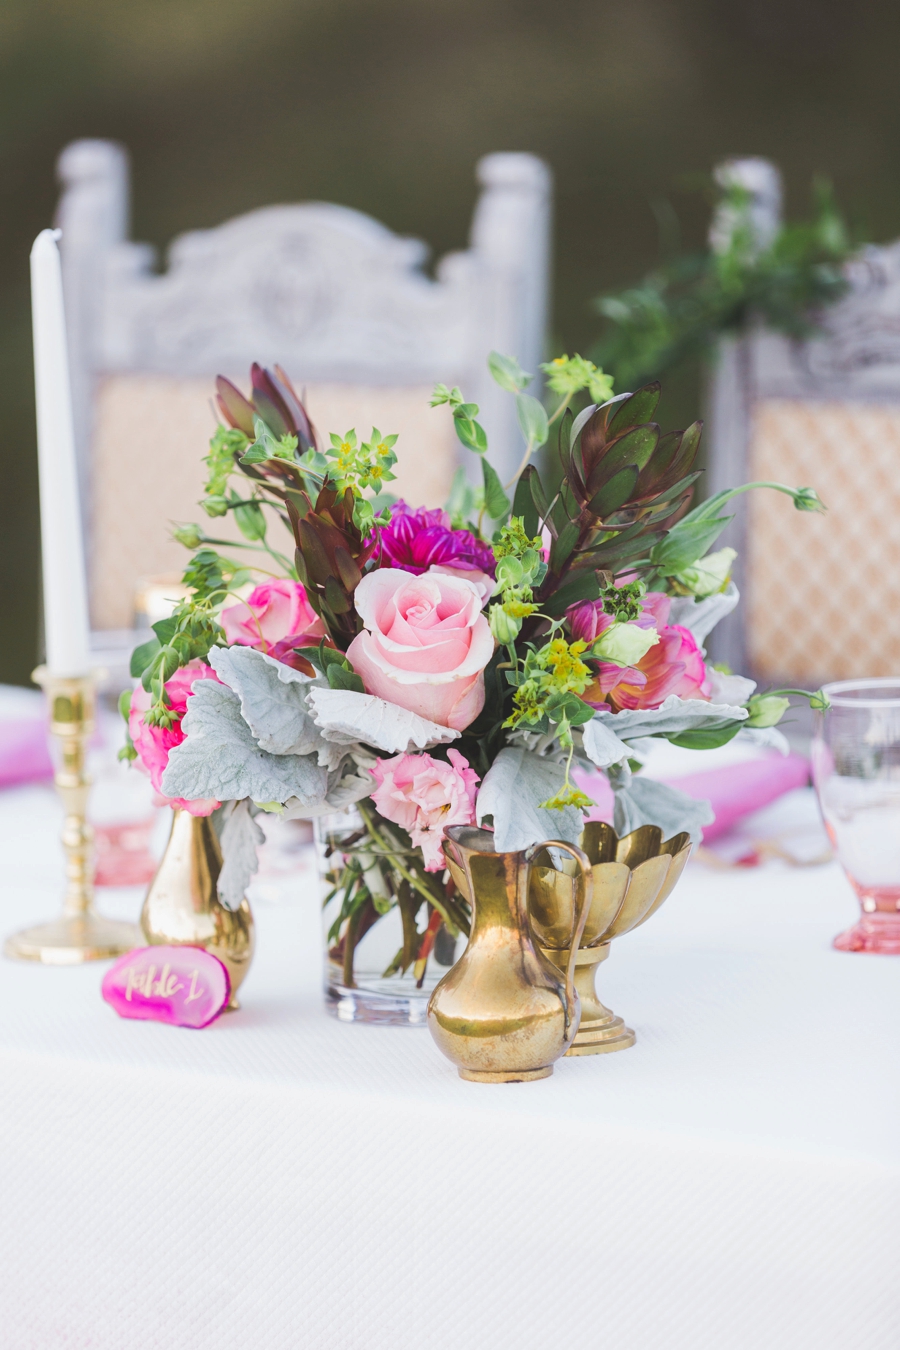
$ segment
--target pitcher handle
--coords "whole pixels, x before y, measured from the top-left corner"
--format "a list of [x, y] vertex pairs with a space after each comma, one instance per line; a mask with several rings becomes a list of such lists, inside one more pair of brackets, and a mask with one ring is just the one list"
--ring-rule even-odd
[[590, 910], [593, 897], [593, 872], [589, 858], [580, 848], [565, 841], [557, 840], [548, 840], [533, 846], [526, 854], [529, 864], [535, 855], [543, 849], [556, 848], [569, 854], [578, 866], [581, 886], [581, 900], [576, 909], [576, 919], [565, 976], [565, 1014], [566, 1040], [569, 1041], [569, 1029], [574, 1020], [576, 997], [574, 979], [578, 951]]

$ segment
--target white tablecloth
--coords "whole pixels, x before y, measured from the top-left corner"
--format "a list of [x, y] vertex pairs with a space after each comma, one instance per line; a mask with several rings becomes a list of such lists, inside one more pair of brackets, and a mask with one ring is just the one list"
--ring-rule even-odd
[[[13, 1350], [514, 1350], [575, 1344], [606, 1350], [898, 1350], [900, 1331], [896, 1254], [900, 1230], [899, 962], [892, 958], [837, 954], [829, 940], [855, 914], [855, 902], [836, 866], [717, 872], [694, 864], [661, 914], [616, 945], [602, 972], [602, 993], [638, 1032], [637, 1046], [620, 1054], [563, 1061], [549, 1081], [510, 1086], [464, 1084], [422, 1030], [342, 1025], [324, 1015], [319, 990], [318, 908], [309, 873], [299, 876], [281, 903], [258, 905], [258, 956], [242, 991], [243, 1011], [200, 1033], [118, 1020], [98, 996], [102, 966], [60, 969], [0, 962], [0, 1344]], [[0, 795], [3, 930], [55, 914], [61, 881], [55, 802], [49, 790], [33, 788]], [[139, 895], [106, 892], [106, 912], [137, 916]]]

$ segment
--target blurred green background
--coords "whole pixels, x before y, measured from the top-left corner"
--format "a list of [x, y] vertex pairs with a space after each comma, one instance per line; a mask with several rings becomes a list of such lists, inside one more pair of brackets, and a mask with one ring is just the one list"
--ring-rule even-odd
[[[761, 154], [777, 160], [785, 176], [788, 215], [807, 214], [812, 174], [827, 173], [857, 234], [880, 241], [900, 234], [900, 109], [895, 56], [900, 40], [900, 6], [881, 0], [599, 0], [160, 0], [4, 0], [0, 8], [0, 401], [4, 413], [0, 543], [3, 594], [0, 681], [26, 683], [37, 653], [39, 547], [27, 255], [34, 235], [51, 221], [56, 197], [54, 162], [65, 143], [83, 136], [115, 138], [129, 148], [133, 173], [133, 237], [163, 247], [182, 230], [213, 225], [249, 209], [274, 202], [322, 199], [350, 205], [430, 244], [436, 255], [464, 246], [475, 196], [474, 162], [494, 150], [532, 150], [551, 163], [556, 182], [553, 347], [587, 352], [600, 333], [592, 298], [639, 278], [658, 259], [658, 203], [668, 200], [682, 221], [685, 248], [702, 243], [710, 207], [701, 187], [715, 161], [732, 154]], [[661, 420], [682, 424], [700, 411], [697, 372], [684, 371], [669, 382]]]

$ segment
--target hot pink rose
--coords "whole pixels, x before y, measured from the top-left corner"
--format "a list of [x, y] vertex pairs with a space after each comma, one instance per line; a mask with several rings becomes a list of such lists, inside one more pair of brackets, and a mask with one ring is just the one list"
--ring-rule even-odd
[[366, 630], [354, 637], [346, 654], [362, 680], [367, 692], [439, 724], [461, 731], [481, 713], [485, 697], [483, 672], [495, 647], [487, 619], [481, 612], [481, 597], [477, 587], [461, 578], [432, 572], [418, 576], [399, 569], [380, 569], [365, 575], [355, 592], [355, 604]]
[[379, 786], [371, 796], [380, 814], [409, 832], [413, 845], [421, 848], [427, 871], [441, 871], [445, 866], [442, 848], [443, 831], [448, 825], [469, 824], [474, 822], [477, 775], [458, 751], [449, 749], [450, 764], [426, 754], [402, 754], [389, 759], [379, 759], [372, 772]]
[[303, 659], [295, 656], [293, 647], [317, 645], [325, 632], [322, 622], [310, 605], [304, 588], [300, 583], [287, 579], [276, 579], [256, 587], [246, 599], [237, 601], [222, 611], [221, 620], [229, 645], [238, 644], [256, 648], [289, 665], [299, 666]]
[[174, 806], [182, 807], [194, 816], [207, 816], [219, 807], [220, 801], [213, 799], [199, 799], [195, 801], [166, 797], [161, 788], [161, 778], [167, 766], [170, 751], [185, 739], [180, 725], [187, 707], [187, 700], [196, 681], [202, 679], [219, 680], [215, 671], [199, 659], [195, 659], [180, 669], [166, 682], [165, 688], [172, 711], [177, 714], [177, 719], [171, 728], [145, 725], [144, 716], [152, 703], [152, 695], [139, 685], [132, 695], [129, 719], [129, 732], [142, 766], [149, 775], [154, 788], [164, 801]]

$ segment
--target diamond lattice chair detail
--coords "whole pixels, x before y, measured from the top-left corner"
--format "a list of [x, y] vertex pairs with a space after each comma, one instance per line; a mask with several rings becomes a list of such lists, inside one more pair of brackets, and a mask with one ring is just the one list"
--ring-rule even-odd
[[[223, 372], [243, 387], [252, 361], [282, 365], [306, 393], [311, 415], [321, 434], [355, 427], [367, 436], [372, 424], [400, 435], [406, 448], [396, 490], [417, 504], [443, 499], [459, 462], [472, 469], [460, 452], [447, 408], [429, 409], [428, 398], [436, 380], [459, 384], [481, 406], [497, 466], [513, 473], [521, 448], [514, 409], [488, 376], [485, 359], [491, 348], [514, 353], [533, 372], [542, 357], [547, 307], [551, 178], [545, 164], [528, 154], [491, 154], [478, 162], [478, 197], [468, 250], [441, 259], [433, 280], [421, 269], [429, 250], [356, 211], [325, 203], [272, 206], [176, 239], [169, 250], [167, 271], [154, 273], [152, 248], [128, 241], [128, 160], [122, 148], [105, 141], [78, 141], [67, 147], [58, 161], [63, 190], [58, 209], [89, 568], [94, 644], [109, 658], [130, 644], [135, 598], [148, 576], [176, 574], [185, 552], [169, 538], [170, 521], [199, 520], [205, 446], [215, 425], [210, 396], [213, 376]], [[216, 520], [215, 534], [229, 527]]]
[[[814, 487], [830, 510], [827, 516], [797, 515], [788, 499], [777, 493], [753, 493], [741, 499], [734, 523], [721, 540], [739, 549], [737, 582], [747, 601], [717, 629], [710, 644], [712, 657], [766, 682], [813, 687], [825, 680], [900, 673], [900, 608], [897, 579], [900, 574], [900, 242], [886, 247], [865, 246], [847, 266], [848, 292], [823, 315], [823, 333], [802, 343], [759, 329], [721, 343], [711, 382], [708, 435], [710, 493], [746, 480], [773, 480]], [[738, 160], [719, 166], [719, 183], [738, 183], [752, 195], [752, 215], [762, 244], [778, 226], [781, 194], [777, 169], [763, 160]], [[730, 221], [720, 213], [711, 230], [712, 247], [722, 247]]]

